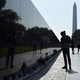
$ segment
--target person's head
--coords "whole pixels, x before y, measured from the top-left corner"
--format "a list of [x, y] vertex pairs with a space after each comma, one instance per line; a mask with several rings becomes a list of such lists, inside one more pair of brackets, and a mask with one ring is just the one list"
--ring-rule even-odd
[[60, 36], [65, 36], [66, 34], [65, 30], [64, 32], [63, 30], [60, 34], [62, 35]]

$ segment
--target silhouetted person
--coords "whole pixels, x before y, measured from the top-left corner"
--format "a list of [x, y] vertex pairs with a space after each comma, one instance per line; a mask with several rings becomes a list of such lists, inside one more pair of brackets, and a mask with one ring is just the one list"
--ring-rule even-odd
[[[65, 31], [64, 31], [63, 31], [60, 33], [62, 37], [61, 38], [61, 43], [63, 54], [65, 66], [62, 68], [65, 68], [67, 73], [68, 69], [68, 65], [69, 63], [69, 68], [71, 71], [71, 65], [70, 52], [69, 48], [71, 41], [70, 37], [68, 35], [67, 36]], [[67, 62], [68, 60], [68, 64]]]
[[33, 43], [33, 55], [35, 51], [36, 54], [37, 43], [35, 40]]
[[72, 38], [71, 42], [72, 54], [74, 54], [74, 39]]
[[7, 41], [8, 43], [8, 52], [6, 58], [6, 68], [8, 68], [9, 64], [9, 60], [10, 62], [10, 67], [13, 68], [14, 67], [13, 64], [14, 54], [14, 50], [16, 43], [15, 33], [14, 32], [10, 34]]
[[24, 63], [23, 61], [22, 67], [21, 65], [20, 71], [22, 71], [22, 73], [25, 77], [26, 76], [27, 68], [28, 68], [25, 61]]
[[40, 54], [43, 48], [43, 42], [44, 41], [40, 40]]
[[80, 40], [79, 38], [77, 44], [78, 50], [77, 55], [79, 53], [80, 47]]

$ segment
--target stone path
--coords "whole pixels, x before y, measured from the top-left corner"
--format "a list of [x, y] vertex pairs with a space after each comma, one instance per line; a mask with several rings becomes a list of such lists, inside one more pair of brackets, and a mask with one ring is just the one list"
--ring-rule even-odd
[[68, 73], [67, 72], [66, 79], [67, 80], [80, 80], [80, 51], [78, 55], [77, 53], [77, 48], [75, 48], [75, 54], [73, 54], [71, 55], [72, 63], [72, 71]]
[[[80, 52], [78, 55], [77, 52], [77, 48], [75, 48], [75, 54], [72, 54], [72, 52], [70, 49], [71, 60], [72, 64], [72, 68], [71, 72], [66, 72], [63, 68], [62, 70], [62, 66], [64, 66], [64, 64], [62, 52], [60, 54], [56, 60], [55, 61], [53, 60], [49, 62], [51, 63], [49, 63], [37, 73], [36, 73], [29, 77], [23, 80], [80, 80]], [[40, 54], [35, 54], [34, 58], [33, 56], [32, 56], [33, 58], [33, 59], [39, 56], [39, 57], [43, 55], [45, 56], [45, 52], [47, 51], [51, 51], [48, 53], [52, 53], [53, 49], [54, 48], [48, 48], [50, 49], [45, 50], [47, 49], [43, 50], [43, 52], [40, 56]], [[34, 55], [32, 53], [30, 54], [29, 52], [29, 56], [30, 55]], [[23, 54], [26, 55], [26, 53]], [[31, 58], [32, 57], [28, 58], [31, 59]], [[10, 69], [9, 71], [11, 71]], [[0, 73], [1, 75], [1, 71]]]
[[72, 70], [67, 72], [63, 69], [62, 70], [62, 66], [64, 65], [63, 58], [62, 52], [54, 63], [54, 61], [51, 62], [44, 68], [39, 72], [35, 74], [34, 75], [27, 78], [24, 80], [80, 80], [80, 52], [78, 55], [77, 52], [77, 48], [75, 48], [74, 52], [75, 50], [75, 54], [72, 54], [71, 48], [70, 51], [72, 66]]
[[64, 70], [60, 68], [64, 65], [62, 53], [61, 53], [57, 59], [56, 61], [55, 59], [55, 63], [53, 59], [47, 66], [37, 73], [23, 80], [65, 80], [66, 78], [66, 74], [65, 70]]
[[[5, 70], [0, 70], [0, 76], [2, 76], [13, 73], [17, 71], [19, 71], [20, 68], [25, 58], [25, 61], [27, 65], [28, 66], [34, 63], [35, 61], [36, 63], [36, 60], [42, 56], [43, 57], [45, 57], [45, 53], [48, 52], [50, 56], [50, 54], [52, 54], [54, 49], [60, 50], [59, 49], [61, 48], [46, 48], [48, 49], [43, 49], [41, 55], [40, 52], [41, 51], [37, 50], [37, 53], [33, 54], [33, 52], [29, 52], [21, 54], [19, 54], [15, 55], [14, 60], [14, 66], [16, 67], [12, 68], [14, 69], [10, 68], [6, 70], [4, 69]], [[0, 69], [1, 67], [4, 68], [5, 66], [5, 58], [1, 58], [3, 59], [0, 59]]]

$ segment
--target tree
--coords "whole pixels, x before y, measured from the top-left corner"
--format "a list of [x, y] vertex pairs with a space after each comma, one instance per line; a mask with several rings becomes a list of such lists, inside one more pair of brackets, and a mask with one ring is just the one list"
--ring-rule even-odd
[[[21, 24], [20, 24], [17, 22], [21, 19], [20, 18], [16, 12], [10, 9], [3, 9], [3, 10], [1, 9], [5, 6], [6, 0], [0, 0], [0, 46], [3, 45], [5, 45], [7, 40], [7, 38], [11, 33], [15, 32], [16, 33], [18, 37], [22, 37], [23, 34], [26, 28]], [[18, 38], [18, 40], [19, 40], [19, 39]]]
[[59, 41], [57, 37], [55, 35], [52, 30], [48, 30], [47, 28], [41, 28], [43, 27], [40, 28], [36, 26], [32, 28], [28, 28], [30, 29], [26, 30], [25, 37], [25, 43], [29, 45], [30, 47], [33, 43], [33, 41], [36, 41], [38, 46], [39, 44], [40, 46], [40, 44], [41, 39], [43, 43], [46, 48], [46, 44], [48, 46], [58, 46], [59, 45]]
[[80, 29], [79, 29], [75, 31], [72, 36], [74, 40], [76, 46], [77, 44], [77, 43], [80, 38]]
[[0, 10], [5, 6], [6, 0], [0, 0]]
[[15, 12], [11, 10], [1, 10], [0, 13], [0, 44], [1, 42], [3, 46], [3, 42], [5, 44], [7, 37], [7, 36], [13, 32], [15, 32], [15, 28], [17, 28], [15, 26], [19, 19], [20, 19], [16, 12]]
[[19, 20], [20, 19], [16, 12], [13, 11], [9, 9], [8, 10], [4, 10], [0, 11], [0, 20], [2, 20], [8, 22], [15, 22]]

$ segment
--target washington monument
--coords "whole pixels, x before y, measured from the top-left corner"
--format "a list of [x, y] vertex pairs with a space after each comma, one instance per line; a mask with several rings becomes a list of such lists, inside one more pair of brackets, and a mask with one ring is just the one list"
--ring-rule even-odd
[[74, 1], [73, 10], [73, 21], [72, 25], [73, 29], [72, 27], [72, 33], [76, 32], [74, 31], [77, 30], [77, 6], [75, 2]]

